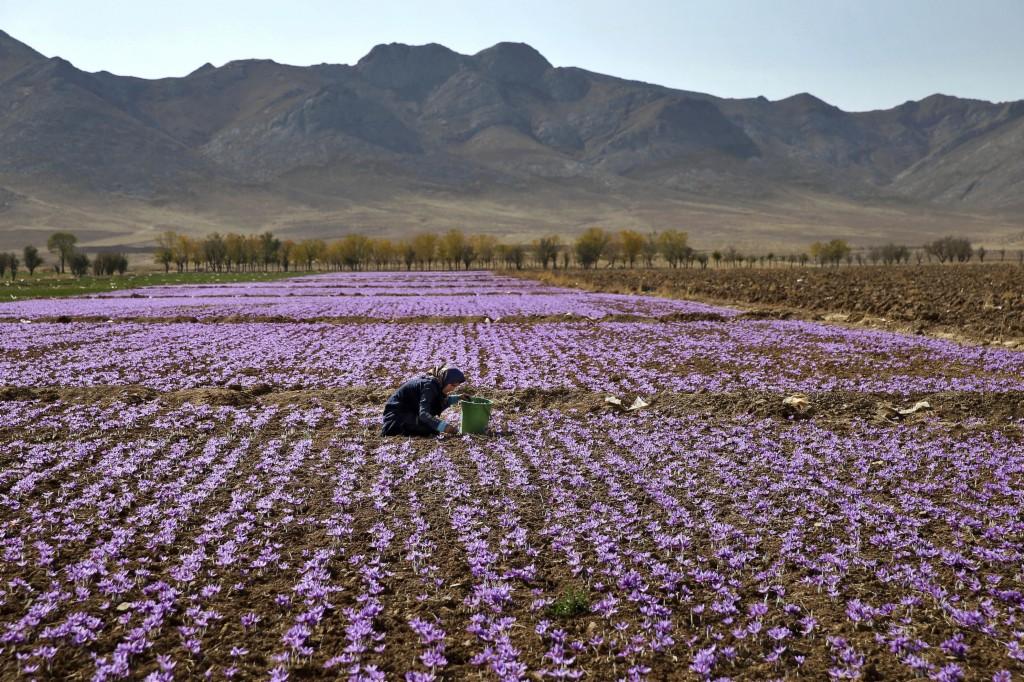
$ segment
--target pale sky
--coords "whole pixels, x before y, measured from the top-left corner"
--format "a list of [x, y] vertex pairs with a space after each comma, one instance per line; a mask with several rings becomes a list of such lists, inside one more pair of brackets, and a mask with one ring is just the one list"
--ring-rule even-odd
[[765, 96], [773, 100], [806, 91], [849, 111], [887, 108], [936, 93], [997, 101], [1024, 99], [1024, 0], [630, 0], [462, 2], [451, 0], [291, 0], [287, 2], [216, 0], [135, 1], [0, 0], [0, 29], [48, 56], [61, 56], [83, 69], [150, 78], [185, 75], [207, 61], [219, 66], [234, 59], [267, 58], [287, 64], [354, 63], [377, 43], [440, 43], [468, 55], [501, 41], [527, 42], [558, 66], [577, 66], [598, 72], [727, 97]]

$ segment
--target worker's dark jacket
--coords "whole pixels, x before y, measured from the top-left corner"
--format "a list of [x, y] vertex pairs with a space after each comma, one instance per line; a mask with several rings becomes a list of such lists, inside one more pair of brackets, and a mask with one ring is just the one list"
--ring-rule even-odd
[[443, 393], [440, 383], [432, 376], [421, 376], [406, 381], [387, 401], [384, 408], [382, 435], [433, 435], [442, 430], [439, 426], [444, 422], [438, 417], [449, 404], [449, 400]]

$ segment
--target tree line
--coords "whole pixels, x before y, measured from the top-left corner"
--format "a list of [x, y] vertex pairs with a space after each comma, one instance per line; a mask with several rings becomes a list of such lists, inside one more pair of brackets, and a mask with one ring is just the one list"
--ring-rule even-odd
[[[54, 271], [61, 274], [68, 272], [78, 277], [88, 274], [91, 270], [94, 275], [103, 275], [124, 274], [128, 268], [128, 258], [122, 253], [106, 253], [96, 254], [92, 260], [77, 248], [77, 237], [71, 232], [57, 232], [50, 235], [47, 240], [47, 250], [57, 258], [53, 265]], [[0, 279], [9, 271], [12, 281], [16, 276], [19, 268], [23, 266], [32, 277], [36, 269], [45, 263], [36, 246], [30, 245], [24, 247], [21, 258], [16, 253], [0, 253]]]
[[[954, 263], [968, 263], [975, 257], [981, 264], [990, 253], [982, 246], [974, 247], [966, 237], [947, 236], [923, 245], [919, 248], [891, 243], [879, 246], [873, 246], [856, 253], [844, 240], [833, 240], [827, 243], [816, 242], [809, 248], [810, 256], [819, 264], [839, 265], [842, 261], [851, 266], [855, 261], [859, 266], [868, 263], [890, 265], [909, 264], [912, 257], [918, 265], [924, 262]], [[1007, 250], [1003, 248], [998, 251], [1000, 261], [1006, 261]], [[1017, 260], [1024, 265], [1024, 251], [1017, 251]]]
[[0, 253], [0, 278], [2, 278], [9, 272], [11, 280], [15, 279], [19, 269], [22, 265], [28, 270], [30, 275], [34, 274], [35, 269], [39, 267], [43, 262], [36, 246], [25, 246], [20, 259], [16, 253]]
[[500, 242], [494, 235], [465, 233], [455, 228], [442, 234], [424, 233], [398, 240], [353, 234], [329, 241], [321, 239], [281, 240], [268, 231], [261, 234], [215, 233], [199, 238], [171, 231], [162, 234], [154, 251], [154, 261], [168, 271], [173, 267], [180, 272], [198, 269], [220, 271], [347, 269], [468, 269], [472, 267], [545, 268], [592, 267], [602, 259], [613, 266], [618, 263], [632, 267], [641, 262], [651, 268], [659, 257], [673, 267], [678, 267], [694, 257], [703, 257], [688, 246], [686, 233], [675, 230], [646, 235], [630, 230], [611, 232], [592, 227], [574, 241], [565, 242], [557, 235], [545, 236], [526, 244]]
[[[442, 234], [424, 233], [397, 240], [352, 234], [330, 241], [322, 239], [282, 240], [269, 231], [261, 234], [215, 233], [200, 238], [172, 231], [162, 233], [152, 257], [167, 271], [267, 271], [357, 270], [506, 268], [510, 269], [541, 268], [652, 267], [663, 264], [673, 268], [806, 266], [873, 265], [893, 265], [929, 262], [983, 262], [991, 254], [982, 246], [974, 247], [966, 237], [947, 236], [918, 247], [891, 243], [859, 249], [840, 239], [813, 243], [806, 250], [787, 253], [742, 253], [732, 246], [707, 252], [692, 248], [687, 232], [672, 229], [644, 234], [634, 230], [608, 231], [594, 227], [567, 242], [557, 235], [543, 236], [527, 244], [502, 242], [492, 235], [467, 234], [455, 228]], [[77, 236], [68, 232], [56, 232], [47, 239], [47, 250], [56, 257], [53, 267], [56, 272], [70, 271], [74, 276], [123, 274], [129, 268], [126, 256], [120, 253], [96, 254], [92, 260], [77, 248]], [[26, 246], [20, 259], [15, 253], [0, 253], [0, 278], [9, 272], [12, 280], [22, 265], [31, 275], [44, 261], [35, 246]], [[999, 261], [1006, 261], [1006, 249], [997, 250]], [[1024, 266], [1024, 252], [1018, 251], [1017, 260]]]
[[[521, 269], [525, 267], [556, 268], [633, 267], [665, 264], [672, 268], [739, 267], [812, 264], [826, 266], [877, 264], [892, 265], [929, 262], [967, 262], [975, 258], [984, 263], [987, 252], [983, 247], [973, 248], [968, 239], [948, 236], [917, 248], [893, 243], [856, 250], [843, 240], [812, 243], [807, 250], [785, 254], [744, 254], [733, 247], [708, 252], [693, 249], [686, 232], [673, 229], [645, 234], [632, 230], [610, 231], [591, 227], [569, 242], [553, 234], [525, 244], [506, 244], [489, 234], [466, 234], [457, 228], [441, 234], [423, 233], [399, 240], [352, 234], [330, 241], [321, 239], [283, 240], [266, 231], [262, 234], [216, 233], [199, 238], [171, 231], [162, 234], [153, 256], [156, 263], [179, 270], [248, 271], [277, 269], [284, 271], [391, 269], [468, 269], [472, 267]], [[1001, 260], [1005, 260], [1005, 249], [999, 251]], [[1024, 264], [1024, 251], [1017, 254]]]
[[467, 235], [459, 230], [452, 230], [442, 235], [430, 233], [419, 234], [403, 241], [352, 234], [330, 241], [315, 238], [299, 240], [279, 239], [270, 232], [259, 234], [215, 233], [199, 238], [171, 231], [163, 233], [154, 252], [154, 261], [168, 271], [173, 267], [181, 273], [188, 270], [245, 271], [277, 269], [283, 271], [335, 269], [428, 269], [441, 268], [450, 269], [469, 268], [473, 266], [493, 267], [502, 263], [509, 267], [524, 267], [528, 254], [525, 246], [501, 244], [493, 235]]

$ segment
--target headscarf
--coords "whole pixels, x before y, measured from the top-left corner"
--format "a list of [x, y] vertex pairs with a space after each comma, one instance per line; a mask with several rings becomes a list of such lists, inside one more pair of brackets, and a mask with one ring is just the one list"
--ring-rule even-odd
[[460, 384], [466, 382], [466, 378], [463, 372], [457, 368], [445, 364], [436, 366], [427, 374], [439, 382], [442, 387], [451, 384]]

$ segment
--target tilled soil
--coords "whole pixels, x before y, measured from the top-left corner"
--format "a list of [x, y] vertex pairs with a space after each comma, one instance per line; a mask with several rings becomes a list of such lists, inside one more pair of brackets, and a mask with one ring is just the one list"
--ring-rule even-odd
[[[807, 407], [795, 407], [785, 404], [787, 394], [767, 391], [745, 390], [730, 392], [662, 393], [619, 396], [579, 389], [525, 389], [501, 391], [481, 388], [474, 394], [492, 400], [495, 409], [513, 413], [530, 413], [540, 409], [573, 410], [588, 413], [629, 414], [626, 409], [635, 397], [640, 397], [659, 413], [675, 416], [696, 415], [730, 417], [747, 416], [788, 421], [810, 419], [836, 426], [862, 420], [888, 425], [909, 424], [929, 419], [950, 425], [966, 422], [1001, 428], [1013, 427], [1013, 422], [1024, 419], [1024, 392], [1014, 391], [981, 393], [964, 391], [905, 394], [829, 391], [807, 395]], [[320, 390], [294, 390], [264, 385], [248, 388], [199, 388], [161, 392], [144, 386], [124, 385], [73, 387], [0, 387], [0, 402], [11, 401], [108, 406], [115, 404], [138, 405], [149, 401], [175, 408], [187, 404], [196, 405], [262, 408], [272, 406], [300, 407], [321, 406], [370, 409], [384, 404], [391, 390], [361, 387]], [[928, 407], [903, 415], [898, 410], [906, 410], [921, 402], [928, 402]], [[619, 398], [625, 404], [618, 406], [609, 402], [608, 397]]]
[[[924, 340], [910, 348], [799, 323], [733, 322], [735, 316], [494, 319], [495, 355], [480, 355], [478, 373], [510, 355], [518, 364], [499, 371], [528, 378], [550, 376], [555, 364], [568, 369], [563, 388], [521, 388], [496, 378], [472, 387], [494, 403], [488, 434], [467, 437], [385, 438], [379, 435], [381, 412], [397, 368], [361, 362], [342, 388], [311, 388], [316, 362], [291, 374], [276, 374], [273, 355], [300, 335], [296, 358], [313, 357], [308, 319], [231, 316], [200, 320], [137, 318], [149, 338], [140, 348], [113, 334], [101, 351], [85, 352], [88, 334], [79, 337], [74, 361], [145, 368], [146, 353], [171, 338], [195, 351], [127, 378], [107, 372], [97, 385], [68, 386], [78, 376], [61, 363], [0, 389], [0, 679], [705, 680], [862, 679], [1014, 680], [1024, 672], [1024, 392], [976, 387], [1015, 387], [1015, 353]], [[67, 352], [74, 325], [25, 327], [54, 343], [10, 341], [7, 371], [39, 367], [49, 354]], [[778, 326], [729, 358], [728, 348], [669, 363], [673, 347], [752, 329]], [[640, 395], [649, 405], [629, 412], [644, 372], [658, 377], [652, 387], [684, 375], [726, 378], [691, 391], [656, 391]], [[464, 334], [469, 320], [491, 332], [485, 318], [413, 317], [423, 338]], [[359, 337], [377, 318], [324, 318], [333, 337], [371, 338], [395, 357], [394, 336]], [[827, 380], [817, 386], [862, 386], [792, 395], [779, 387], [784, 375], [810, 374]], [[738, 320], [814, 316], [821, 313], [759, 301]], [[270, 340], [237, 372], [223, 372], [234, 335], [247, 347]], [[639, 360], [603, 360], [601, 346], [616, 340], [636, 346]], [[222, 324], [223, 334], [172, 337], [177, 322]], [[912, 390], [938, 374], [974, 390]], [[529, 354], [543, 334], [572, 328], [547, 354]], [[221, 366], [216, 379], [203, 380], [201, 358]], [[767, 381], [744, 389], [742, 374], [758, 371]], [[168, 371], [190, 378], [184, 385], [166, 381]]]
[[627, 269], [522, 273], [524, 277], [537, 278], [547, 283], [609, 293], [637, 293], [755, 307], [767, 316], [790, 315], [822, 319], [830, 313], [843, 315], [828, 321], [872, 324], [923, 333], [951, 334], [977, 340], [1024, 345], [1024, 266], [1009, 264], [985, 264], [811, 267], [733, 268], [631, 270]]
[[[203, 676], [264, 679], [286, 666], [291, 679], [335, 679], [354, 666], [400, 680], [407, 671], [428, 672], [412, 619], [433, 622], [444, 631], [439, 679], [502, 678], [488, 662], [501, 647], [536, 680], [565, 673], [603, 680], [643, 674], [650, 680], [705, 679], [690, 667], [699, 651], [715, 651], [714, 675], [740, 680], [822, 679], [838, 668], [866, 679], [906, 679], [911, 671], [891, 643], [912, 632], [932, 670], [957, 662], [968, 680], [986, 680], [1013, 665], [1002, 637], [966, 631], [967, 654], [946, 655], [940, 647], [963, 631], [949, 615], [984, 604], [1008, 615], [1022, 578], [1017, 564], [996, 554], [977, 565], [959, 563], [970, 547], [997, 553], [1016, 543], [998, 485], [1002, 474], [980, 454], [989, 445], [1006, 458], [1018, 449], [1023, 395], [811, 396], [807, 413], [787, 411], [778, 395], [660, 395], [645, 409], [628, 414], [606, 403], [603, 395], [576, 391], [491, 392], [496, 411], [491, 434], [464, 438], [382, 439], [376, 432], [381, 392], [352, 389], [319, 392], [196, 390], [159, 393], [132, 387], [41, 389], [0, 395], [0, 407], [52, 407], [46, 427], [31, 423], [0, 431], [0, 470], [7, 471], [3, 523], [26, 542], [10, 546], [0, 576], [9, 589], [0, 607], [8, 655], [0, 658], [0, 677], [17, 680], [32, 665], [41, 679], [88, 679], [96, 660], [111, 662], [139, 628], [148, 628], [144, 647], [128, 655], [133, 679], [170, 669], [175, 680]], [[97, 446], [94, 455], [39, 469], [31, 495], [9, 485], [26, 472], [24, 453], [66, 442]], [[79, 617], [98, 617], [104, 624], [76, 646], [72, 636], [50, 638], [58, 652], [46, 661], [34, 652], [44, 630]], [[911, 568], [947, 587], [956, 609], [892, 578]], [[881, 404], [905, 405], [922, 397], [936, 407], [896, 421], [873, 414]], [[71, 594], [34, 627], [24, 616], [53, 589]], [[970, 458], [969, 485], [953, 495], [947, 461]], [[71, 569], [96, 562], [98, 546], [118, 549], [91, 577], [71, 579]], [[970, 586], [975, 575], [996, 578], [1003, 603]], [[125, 448], [125, 463], [105, 474], [102, 454], [113, 444]], [[168, 588], [180, 591], [153, 628], [154, 598]], [[968, 525], [981, 503], [997, 514], [987, 528]], [[925, 474], [943, 483], [902, 498]], [[868, 620], [850, 621], [850, 604], [866, 604]], [[656, 619], [664, 636], [653, 652], [648, 646]], [[194, 493], [219, 474], [222, 481], [192, 503]], [[570, 595], [582, 595], [578, 608], [557, 609]], [[568, 663], [556, 654], [559, 641], [573, 652]], [[162, 488], [181, 484], [185, 495], [162, 495]], [[862, 659], [843, 662], [845, 646], [853, 647]], [[82, 413], [114, 427], [90, 428]], [[183, 456], [167, 459], [178, 443], [187, 443]], [[300, 624], [301, 646], [286, 643]], [[959, 547], [939, 561], [936, 548]], [[375, 610], [367, 621], [358, 615], [369, 604]], [[961, 453], [953, 436], [972, 446]], [[43, 547], [59, 548], [48, 562]], [[23, 643], [12, 632], [34, 634]]]

